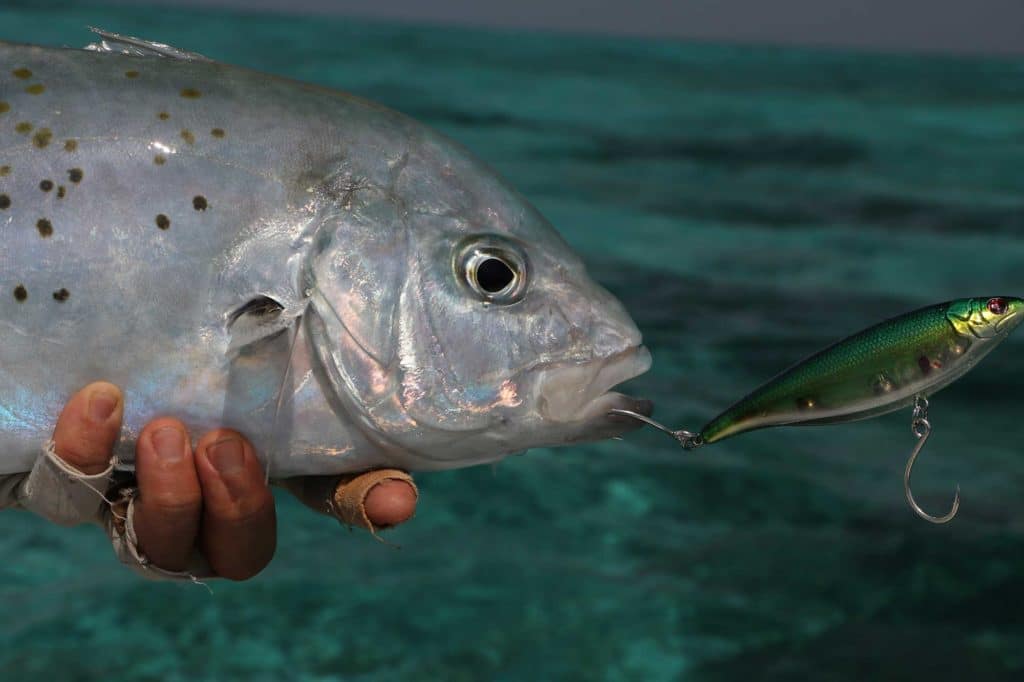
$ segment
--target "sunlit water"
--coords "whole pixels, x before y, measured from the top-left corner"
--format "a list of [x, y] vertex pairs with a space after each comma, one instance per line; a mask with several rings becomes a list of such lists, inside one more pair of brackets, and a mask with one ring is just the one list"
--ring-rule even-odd
[[[1024, 430], [1021, 418], [1024, 338], [1015, 338], [933, 402], [934, 435], [916, 471], [915, 490], [928, 509], [943, 512], [958, 481], [964, 506], [956, 522], [938, 528], [914, 518], [902, 498], [902, 467], [912, 442], [908, 413], [841, 427], [765, 430], [687, 455], [653, 431], [598, 445], [532, 453], [496, 466], [419, 476], [423, 502], [415, 522], [389, 535], [400, 551], [317, 517], [280, 496], [281, 547], [272, 568], [250, 583], [200, 587], [143, 583], [117, 565], [98, 529], [58, 529], [18, 513], [0, 513], [3, 558], [0, 668], [12, 679], [675, 680], [1012, 679], [1024, 673]], [[655, 357], [655, 368], [632, 389], [653, 398], [665, 423], [694, 428], [784, 366], [846, 334], [919, 305], [968, 295], [1017, 294], [1024, 286], [1024, 63], [730, 47], [411, 27], [350, 21], [8, 2], [0, 12], [0, 39], [82, 46], [87, 24], [167, 42], [221, 60], [353, 91], [422, 119], [465, 143], [506, 175], [541, 208], [634, 314]]]

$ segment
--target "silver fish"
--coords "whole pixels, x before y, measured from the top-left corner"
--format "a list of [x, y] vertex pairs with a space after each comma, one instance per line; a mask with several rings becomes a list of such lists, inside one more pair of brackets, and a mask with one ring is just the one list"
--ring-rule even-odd
[[0, 43], [0, 274], [0, 474], [28, 470], [67, 396], [90, 380], [107, 379], [125, 388], [127, 411], [119, 458], [130, 468], [135, 438], [146, 421], [160, 414], [177, 416], [196, 431], [221, 424], [241, 430], [263, 449], [274, 477], [347, 472], [382, 466], [429, 471], [493, 461], [527, 448], [614, 437], [637, 424], [606, 415], [612, 407], [649, 413], [649, 403], [609, 391], [651, 366], [637, 328], [619, 301], [588, 278], [582, 262], [534, 207], [458, 144], [392, 110], [343, 93], [229, 66], [167, 46], [100, 32], [101, 41], [82, 51]]

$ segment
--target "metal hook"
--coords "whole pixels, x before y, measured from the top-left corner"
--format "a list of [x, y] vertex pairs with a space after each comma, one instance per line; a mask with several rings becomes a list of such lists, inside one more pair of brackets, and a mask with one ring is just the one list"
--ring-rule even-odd
[[629, 417], [647, 424], [673, 437], [684, 449], [691, 450], [695, 449], [704, 444], [701, 434], [683, 430], [673, 430], [646, 416], [632, 411], [621, 409], [611, 409], [607, 414]]
[[954, 518], [958, 511], [960, 503], [960, 488], [957, 484], [954, 500], [951, 509], [947, 514], [938, 517], [930, 515], [922, 509], [914, 499], [911, 489], [910, 479], [913, 466], [931, 433], [931, 425], [928, 419], [928, 400], [924, 396], [918, 395], [915, 400], [911, 426], [912, 432], [918, 440], [912, 451], [905, 468], [904, 479], [904, 485], [906, 498], [913, 511], [924, 520], [937, 524], [945, 524]]

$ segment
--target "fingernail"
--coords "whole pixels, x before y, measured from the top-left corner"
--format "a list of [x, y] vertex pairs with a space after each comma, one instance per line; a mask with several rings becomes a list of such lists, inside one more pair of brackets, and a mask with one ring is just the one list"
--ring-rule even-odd
[[232, 474], [241, 470], [244, 465], [244, 453], [241, 441], [237, 438], [229, 437], [211, 444], [207, 449], [208, 458], [216, 470], [223, 475]]
[[114, 412], [118, 403], [118, 396], [105, 388], [99, 388], [94, 390], [90, 394], [88, 404], [88, 412], [91, 420], [98, 423], [104, 423]]
[[179, 428], [171, 426], [167, 426], [159, 429], [152, 435], [152, 442], [158, 457], [165, 462], [172, 463], [180, 461], [184, 457], [185, 449], [184, 435]]

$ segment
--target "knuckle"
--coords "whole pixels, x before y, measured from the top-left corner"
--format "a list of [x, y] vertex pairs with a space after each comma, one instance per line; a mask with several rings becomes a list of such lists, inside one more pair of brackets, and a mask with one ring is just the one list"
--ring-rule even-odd
[[246, 437], [236, 430], [225, 428], [218, 428], [205, 433], [199, 440], [197, 444], [198, 449], [204, 449], [206, 446], [215, 442], [229, 438], [237, 438], [242, 441], [243, 446], [247, 445], [251, 445]]
[[57, 454], [64, 462], [79, 468], [88, 467], [106, 464], [111, 455], [109, 446], [104, 448], [102, 444], [85, 437], [55, 439], [55, 450]]
[[273, 510], [272, 499], [269, 495], [255, 495], [240, 499], [230, 504], [220, 505], [211, 509], [211, 514], [216, 517], [218, 521], [235, 526], [245, 526], [260, 522]]
[[140, 433], [140, 441], [153, 433], [165, 427], [171, 427], [178, 428], [188, 436], [188, 431], [183, 422], [173, 417], [166, 417], [162, 416], [153, 419], [145, 425]]
[[202, 496], [199, 491], [161, 490], [157, 489], [140, 494], [140, 502], [155, 513], [166, 516], [178, 516], [195, 514], [202, 506]]

